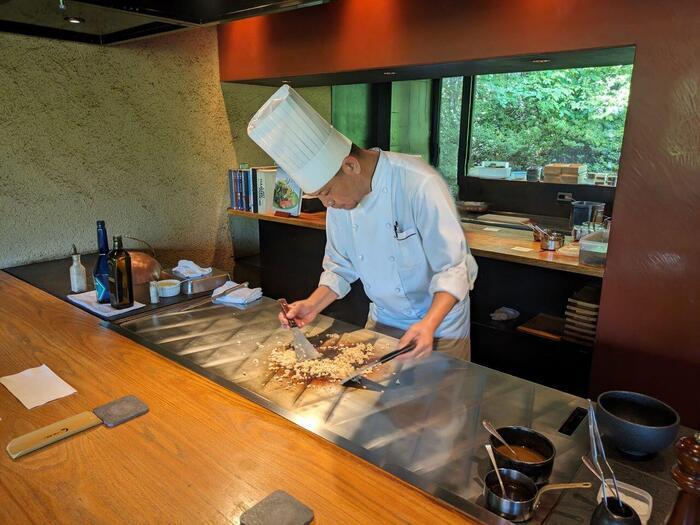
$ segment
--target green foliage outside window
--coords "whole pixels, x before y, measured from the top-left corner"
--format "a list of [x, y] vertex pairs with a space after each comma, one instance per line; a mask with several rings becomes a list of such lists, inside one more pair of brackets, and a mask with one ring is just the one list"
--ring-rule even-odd
[[[589, 172], [617, 172], [629, 94], [632, 66], [625, 65], [483, 75], [476, 77], [472, 118], [469, 166], [477, 165], [486, 160], [508, 161], [515, 171], [556, 162], [587, 163]], [[431, 80], [392, 82], [391, 135], [391, 150], [422, 155], [428, 161], [431, 129]], [[442, 78], [438, 135], [439, 153], [434, 163], [446, 180], [454, 196], [458, 194], [457, 184], [459, 137], [462, 100], [463, 77]], [[373, 125], [370, 85], [333, 86], [333, 124], [361, 147], [371, 147]]]
[[458, 196], [457, 171], [457, 166], [462, 97], [463, 77], [442, 78], [442, 88], [440, 104], [439, 131], [439, 153], [436, 167], [444, 177], [453, 195]]
[[529, 166], [540, 166], [554, 162], [587, 163], [590, 172], [617, 172], [618, 168], [632, 69], [632, 65], [616, 66], [485, 75], [477, 76], [472, 119], [470, 165], [477, 165], [486, 160], [509, 161], [513, 169], [525, 169]]

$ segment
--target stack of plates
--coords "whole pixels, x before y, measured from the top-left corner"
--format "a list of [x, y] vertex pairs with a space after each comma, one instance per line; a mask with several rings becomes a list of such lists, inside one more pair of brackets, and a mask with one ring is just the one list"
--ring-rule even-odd
[[586, 346], [593, 346], [595, 339], [599, 309], [599, 299], [600, 293], [599, 289], [592, 287], [586, 287], [568, 299], [565, 316], [565, 324], [564, 328], [563, 339], [569, 341]]

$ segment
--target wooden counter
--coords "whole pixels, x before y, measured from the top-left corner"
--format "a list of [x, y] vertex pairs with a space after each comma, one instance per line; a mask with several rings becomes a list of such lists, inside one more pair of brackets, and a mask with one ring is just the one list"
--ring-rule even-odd
[[[235, 523], [242, 512], [276, 489], [284, 489], [315, 510], [316, 523], [457, 523], [472, 521], [416, 489], [259, 406], [191, 372], [100, 325], [98, 319], [0, 271], [0, 375], [13, 374], [44, 363], [76, 389], [78, 393], [29, 410], [0, 385], [0, 471], [0, 522], [75, 523]], [[99, 426], [14, 461], [3, 450], [10, 439], [60, 419], [97, 406], [127, 394], [135, 394], [149, 406], [150, 413], [113, 429]]]
[[[468, 244], [473, 254], [478, 256], [558, 270], [603, 278], [604, 268], [593, 267], [580, 264], [577, 257], [566, 256], [555, 252], [541, 251], [539, 243], [533, 241], [531, 232], [509, 228], [488, 227], [469, 223], [462, 223]], [[303, 213], [298, 217], [284, 217], [240, 211], [228, 208], [229, 215], [276, 222], [317, 229], [325, 229], [325, 212], [311, 214]]]

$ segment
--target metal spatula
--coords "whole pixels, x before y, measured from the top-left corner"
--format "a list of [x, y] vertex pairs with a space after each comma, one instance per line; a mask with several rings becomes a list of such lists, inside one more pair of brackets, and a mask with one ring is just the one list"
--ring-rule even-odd
[[415, 349], [417, 343], [411, 342], [403, 347], [388, 353], [367, 363], [367, 364], [356, 370], [350, 375], [340, 382], [341, 385], [345, 385], [374, 367], [375, 366], [388, 362], [403, 354], [407, 353]]
[[[292, 331], [294, 339], [293, 345], [298, 361], [302, 361], [310, 359], [316, 359], [322, 357], [322, 356], [308, 340], [298, 327], [294, 319], [288, 319], [289, 326]], [[279, 299], [278, 302], [280, 303], [283, 313], [287, 315], [289, 307], [285, 299]]]

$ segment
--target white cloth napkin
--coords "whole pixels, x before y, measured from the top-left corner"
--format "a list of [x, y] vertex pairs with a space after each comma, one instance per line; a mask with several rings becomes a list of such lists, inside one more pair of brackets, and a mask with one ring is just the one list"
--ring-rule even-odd
[[203, 268], [199, 266], [192, 261], [188, 260], [179, 260], [177, 266], [173, 268], [173, 272], [177, 275], [181, 277], [189, 279], [190, 278], [200, 277], [208, 274], [212, 272], [212, 267]]
[[50, 401], [73, 394], [77, 391], [57, 375], [47, 366], [43, 364], [41, 366], [28, 369], [13, 375], [0, 377], [0, 382], [28, 409], [45, 404]]
[[135, 301], [132, 307], [121, 309], [115, 309], [109, 304], [102, 304], [97, 301], [96, 293], [94, 290], [78, 294], [71, 294], [66, 296], [69, 300], [86, 308], [89, 310], [105, 317], [111, 317], [140, 308], [144, 307], [144, 304]]
[[[262, 292], [261, 288], [255, 288], [251, 289], [246, 286], [219, 298], [215, 299], [213, 302], [217, 304], [240, 305], [247, 304], [262, 298]], [[238, 284], [232, 281], [228, 281], [214, 290], [212, 295], [222, 292]]]

